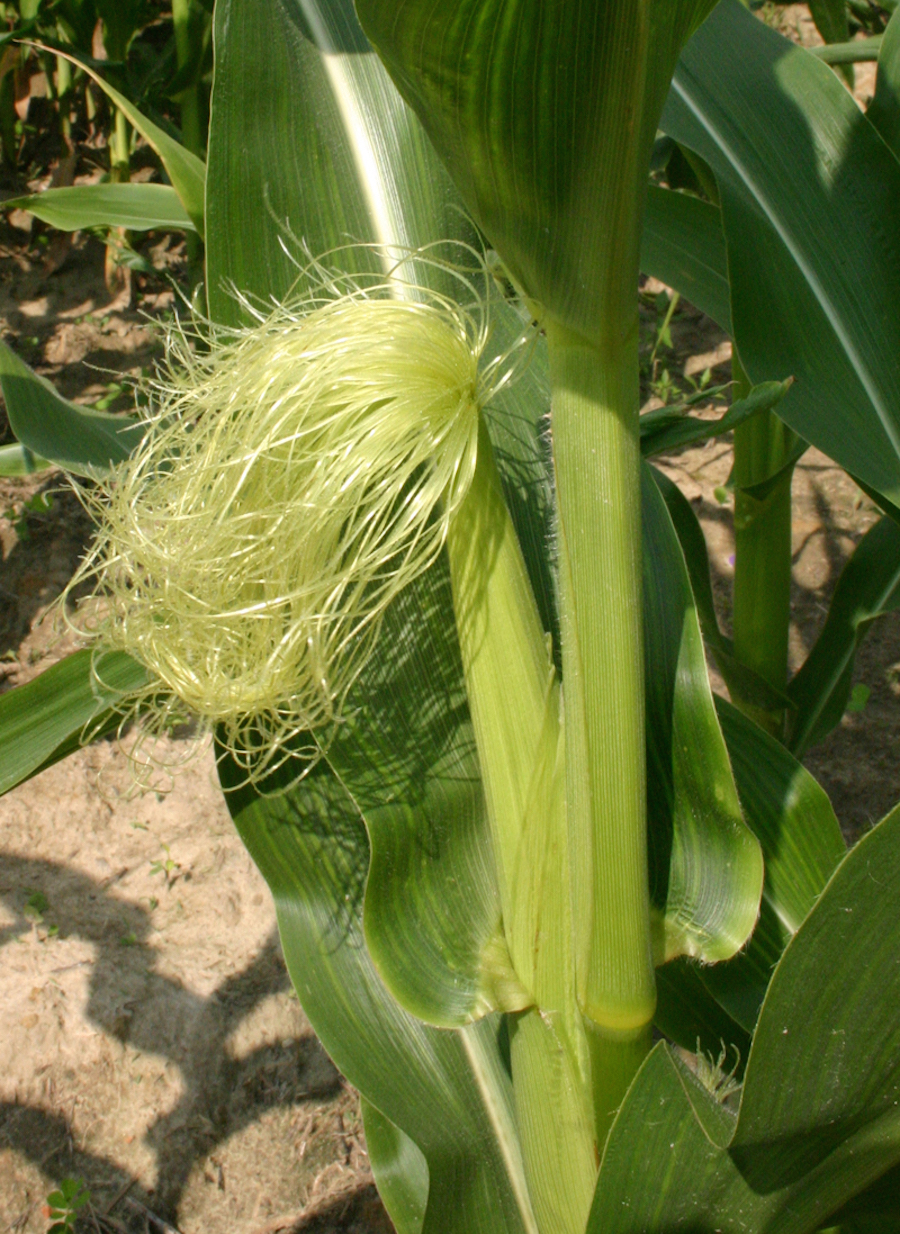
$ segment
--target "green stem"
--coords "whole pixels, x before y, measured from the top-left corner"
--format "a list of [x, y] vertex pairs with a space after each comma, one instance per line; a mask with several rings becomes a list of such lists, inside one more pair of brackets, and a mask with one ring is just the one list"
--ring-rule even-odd
[[[183, 90], [180, 97], [180, 115], [183, 144], [191, 151], [202, 158], [203, 152], [203, 138], [200, 108], [200, 95], [198, 85], [194, 83]], [[179, 69], [183, 69], [191, 60], [191, 0], [172, 0], [172, 12], [176, 49], [176, 61]]]
[[640, 461], [638, 421], [638, 337], [636, 306], [609, 318], [623, 324], [600, 345], [591, 344], [551, 321], [547, 323], [552, 385], [552, 437], [556, 479], [570, 858], [572, 870], [577, 998], [590, 1031], [596, 1124], [600, 1143], [648, 1044], [655, 1005], [655, 982], [651, 956], [647, 853], [641, 559]]
[[[201, 99], [199, 83], [195, 82], [182, 91], [180, 97], [180, 113], [182, 140], [187, 149], [202, 158], [205, 154], [204, 132], [201, 117]], [[192, 0], [172, 0], [172, 14], [176, 47], [176, 61], [179, 69], [183, 69], [191, 60], [191, 14]], [[188, 232], [186, 240], [190, 282], [195, 286], [202, 277], [202, 265], [203, 245], [199, 236], [193, 232]]]
[[64, 57], [56, 56], [57, 91], [59, 112], [60, 132], [63, 140], [68, 150], [72, 151], [71, 120], [71, 95], [73, 80], [73, 67], [70, 61]]
[[130, 141], [128, 121], [124, 113], [117, 107], [113, 107], [114, 115], [114, 125], [110, 140], [110, 178], [113, 183], [124, 183], [130, 180]]
[[[733, 599], [733, 636], [735, 657], [779, 691], [784, 691], [787, 682], [792, 558], [791, 553], [791, 488], [793, 469], [791, 455], [797, 436], [773, 414], [766, 412], [751, 418], [734, 431], [735, 535], [735, 565]], [[785, 715], [783, 709], [767, 710], [735, 696], [734, 701], [744, 712], [777, 738], [783, 735]], [[743, 397], [749, 392], [749, 382], [735, 359], [736, 397]], [[765, 493], [754, 495], [746, 489], [768, 482]]]

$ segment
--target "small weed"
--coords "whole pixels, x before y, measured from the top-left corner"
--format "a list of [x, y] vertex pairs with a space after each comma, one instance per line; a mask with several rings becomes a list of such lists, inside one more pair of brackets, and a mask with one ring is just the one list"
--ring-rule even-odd
[[98, 399], [91, 404], [92, 409], [97, 410], [106, 410], [118, 399], [125, 389], [124, 383], [112, 381], [105, 388], [106, 392]]
[[668, 405], [671, 400], [678, 394], [679, 390], [677, 384], [671, 376], [667, 368], [663, 368], [659, 374], [650, 383], [650, 388], [654, 396], [658, 398], [664, 405]]
[[28, 524], [30, 518], [40, 518], [49, 512], [53, 505], [53, 497], [51, 493], [38, 492], [29, 499], [20, 505], [7, 509], [4, 515], [11, 523], [20, 541], [29, 540], [30, 532]]
[[50, 906], [47, 897], [40, 891], [25, 887], [27, 898], [23, 912], [26, 919], [34, 925], [38, 925], [44, 923], [44, 916], [48, 911]]
[[853, 687], [846, 708], [846, 713], [855, 714], [863, 712], [868, 702], [871, 695], [871, 688], [867, 685], [863, 683], [856, 683]]
[[164, 876], [167, 888], [171, 888], [178, 877], [181, 865], [171, 857], [169, 844], [161, 843], [161, 847], [164, 851], [165, 856], [152, 861], [150, 873], [154, 875], [160, 874]]
[[60, 1184], [59, 1188], [48, 1195], [44, 1213], [53, 1223], [48, 1227], [47, 1234], [72, 1234], [75, 1228], [75, 1221], [79, 1212], [89, 1201], [90, 1193], [82, 1179], [65, 1178]]

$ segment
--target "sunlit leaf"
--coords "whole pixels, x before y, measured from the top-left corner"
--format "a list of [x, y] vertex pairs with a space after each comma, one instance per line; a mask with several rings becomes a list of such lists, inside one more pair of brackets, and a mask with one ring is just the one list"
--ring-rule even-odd
[[0, 695], [0, 792], [4, 792], [77, 749], [83, 736], [114, 728], [120, 719], [110, 709], [123, 697], [147, 682], [146, 670], [123, 652], [108, 653], [91, 669], [92, 652], [83, 650], [69, 656], [45, 671], [32, 681]]
[[129, 183], [125, 184], [97, 184], [47, 189], [42, 192], [5, 200], [2, 204], [4, 209], [16, 208], [30, 212], [55, 228], [71, 231], [83, 228], [120, 226], [135, 230], [162, 229], [180, 229], [194, 231], [195, 227], [174, 188], [166, 185]]
[[830, 69], [753, 17], [737, 0], [722, 0], [682, 54], [662, 122], [665, 130], [711, 164], [719, 184], [728, 254], [733, 330], [744, 367], [753, 381], [791, 376], [797, 380], [777, 412], [792, 428], [854, 474], [895, 500], [900, 493], [900, 326], [900, 273], [895, 238], [900, 232], [900, 163]]

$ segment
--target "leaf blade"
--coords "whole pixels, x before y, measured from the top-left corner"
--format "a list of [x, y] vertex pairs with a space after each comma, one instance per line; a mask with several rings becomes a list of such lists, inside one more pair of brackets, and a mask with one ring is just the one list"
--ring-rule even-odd
[[80, 734], [104, 723], [104, 717], [118, 700], [147, 683], [147, 671], [124, 653], [114, 651], [100, 658], [92, 671], [92, 652], [83, 650], [72, 654], [31, 681], [0, 696], [0, 794], [5, 792], [78, 747]]
[[900, 165], [829, 68], [754, 20], [737, 0], [723, 0], [683, 53], [662, 121], [667, 132], [705, 158], [718, 176], [728, 251], [734, 332], [742, 361], [752, 380], [784, 373], [798, 379], [778, 412], [798, 433], [887, 496], [900, 491], [900, 325], [892, 308], [900, 292], [895, 236], [900, 233]]
[[10, 425], [19, 442], [36, 455], [59, 465], [69, 472], [91, 478], [124, 460], [143, 437], [144, 429], [135, 419], [87, 410], [62, 398], [49, 382], [32, 371], [4, 342], [0, 341], [0, 377]]
[[42, 192], [6, 200], [2, 203], [4, 209], [16, 208], [28, 211], [55, 228], [69, 231], [98, 226], [119, 226], [134, 230], [171, 229], [196, 230], [194, 223], [184, 208], [174, 188], [167, 185], [129, 183], [85, 185], [48, 189]]

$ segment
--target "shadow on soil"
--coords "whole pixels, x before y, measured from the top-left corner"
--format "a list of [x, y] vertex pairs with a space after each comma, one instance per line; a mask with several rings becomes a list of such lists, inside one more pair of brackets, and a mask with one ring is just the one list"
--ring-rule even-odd
[[[259, 955], [244, 970], [226, 979], [205, 999], [153, 970], [157, 952], [147, 941], [152, 928], [149, 915], [137, 905], [110, 896], [115, 876], [100, 883], [57, 863], [0, 854], [0, 897], [15, 920], [0, 930], [0, 947], [10, 946], [34, 928], [24, 911], [25, 888], [45, 887], [61, 939], [74, 936], [95, 946], [90, 972], [87, 1019], [106, 1034], [177, 1066], [183, 1082], [183, 1095], [175, 1107], [152, 1123], [145, 1137], [157, 1161], [158, 1189], [148, 1194], [113, 1161], [78, 1149], [67, 1117], [25, 1104], [0, 1103], [0, 1148], [15, 1148], [53, 1177], [83, 1177], [100, 1209], [117, 1197], [145, 1206], [144, 1224], [150, 1210], [173, 1222], [191, 1169], [217, 1145], [273, 1107], [332, 1099], [341, 1091], [342, 1081], [312, 1034], [277, 1047], [262, 1046], [237, 1059], [228, 1048], [228, 1036], [266, 996], [290, 988], [276, 935], [271, 935]], [[317, 1233], [332, 1229], [321, 1212], [306, 1225], [283, 1227]], [[340, 1200], [346, 1209], [353, 1197]]]

